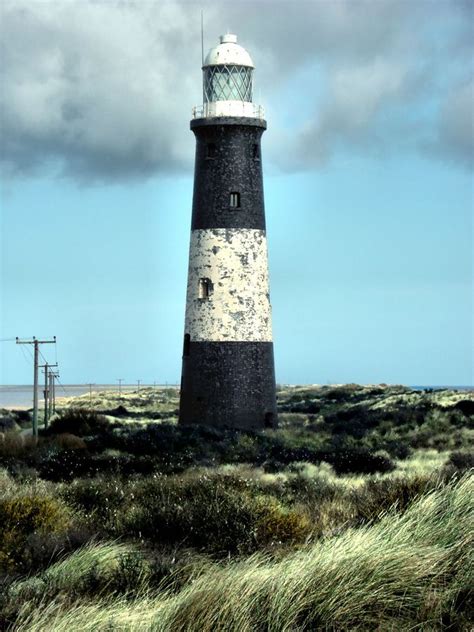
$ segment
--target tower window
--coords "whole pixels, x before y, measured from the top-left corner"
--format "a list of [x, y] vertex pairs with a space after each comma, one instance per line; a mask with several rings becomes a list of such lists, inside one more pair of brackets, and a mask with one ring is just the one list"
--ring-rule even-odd
[[233, 208], [240, 208], [241, 204], [240, 203], [240, 193], [238, 192], [231, 192], [230, 195], [230, 207]]
[[208, 143], [207, 146], [207, 158], [215, 158], [216, 156], [216, 147], [215, 143]]
[[213, 285], [210, 279], [206, 278], [199, 278], [199, 288], [198, 295], [199, 299], [207, 299], [212, 295], [213, 291]]
[[254, 144], [253, 147], [253, 159], [256, 160], [260, 160], [260, 148], [258, 144]]

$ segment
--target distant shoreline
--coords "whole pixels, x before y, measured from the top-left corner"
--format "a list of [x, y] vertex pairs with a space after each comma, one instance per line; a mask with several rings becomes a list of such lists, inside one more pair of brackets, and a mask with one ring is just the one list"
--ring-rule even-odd
[[[29, 410], [33, 408], [33, 385], [0, 385], [0, 409], [21, 410]], [[56, 399], [61, 400], [88, 394], [91, 388], [92, 393], [110, 391], [119, 392], [118, 384], [69, 384], [57, 386]], [[402, 386], [409, 389], [420, 391], [439, 391], [444, 390], [462, 392], [474, 392], [474, 386], [446, 385], [408, 385], [382, 384], [367, 384], [358, 386], [371, 387], [387, 387]], [[281, 384], [285, 387], [301, 388], [314, 387], [320, 388], [342, 386], [344, 384], [297, 384], [291, 385]], [[140, 384], [140, 389], [153, 389], [178, 388], [177, 384]], [[138, 389], [137, 384], [122, 384], [121, 388], [122, 392], [132, 392]], [[40, 410], [44, 404], [42, 388], [40, 383], [39, 388], [39, 404]]]

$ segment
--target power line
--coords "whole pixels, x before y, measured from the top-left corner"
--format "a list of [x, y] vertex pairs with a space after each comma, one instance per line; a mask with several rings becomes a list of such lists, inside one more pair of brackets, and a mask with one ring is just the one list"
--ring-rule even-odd
[[29, 364], [31, 358], [29, 359], [25, 350], [22, 346], [21, 348], [22, 354], [26, 363]]
[[52, 340], [38, 340], [34, 336], [32, 340], [20, 340], [17, 336], [16, 340], [16, 344], [25, 345], [34, 345], [34, 374], [33, 397], [33, 435], [36, 439], [38, 436], [38, 374], [39, 344], [55, 344], [56, 338]]

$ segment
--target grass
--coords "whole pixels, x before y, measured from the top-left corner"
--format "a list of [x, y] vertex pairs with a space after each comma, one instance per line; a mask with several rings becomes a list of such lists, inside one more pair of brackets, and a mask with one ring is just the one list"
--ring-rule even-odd
[[[342, 534], [299, 549], [278, 560], [259, 554], [243, 561], [227, 564], [215, 565], [176, 594], [145, 592], [131, 602], [122, 597], [83, 603], [70, 599], [84, 570], [81, 561], [91, 554], [91, 550], [70, 557], [67, 565], [48, 571], [66, 579], [66, 584], [56, 584], [60, 594], [44, 608], [21, 611], [15, 630], [29, 632], [52, 629], [57, 632], [76, 630], [126, 630], [183, 631], [198, 630], [202, 632], [267, 630], [282, 632], [297, 630], [373, 630], [443, 629], [447, 626], [468, 630], [469, 622], [464, 618], [463, 605], [472, 553], [472, 511], [473, 477], [465, 476], [461, 481], [453, 481], [422, 496], [403, 514], [385, 516], [376, 524], [346, 531]], [[109, 546], [96, 549], [100, 558], [107, 559], [117, 551]], [[23, 588], [18, 584], [12, 588], [17, 595]]]
[[[474, 406], [472, 394], [445, 391], [422, 393], [401, 387], [334, 386], [279, 389], [280, 429], [260, 432], [240, 432], [232, 429], [182, 428], [175, 425], [177, 392], [143, 390], [120, 398], [114, 393], [94, 395], [78, 398], [61, 407], [49, 431], [35, 441], [20, 435], [15, 425], [0, 435], [0, 630], [103, 631], [108, 630], [278, 632], [325, 630], [424, 630], [471, 631], [469, 587], [472, 583], [469, 522], [472, 518], [472, 421]], [[7, 412], [4, 417], [19, 426], [21, 420]]]

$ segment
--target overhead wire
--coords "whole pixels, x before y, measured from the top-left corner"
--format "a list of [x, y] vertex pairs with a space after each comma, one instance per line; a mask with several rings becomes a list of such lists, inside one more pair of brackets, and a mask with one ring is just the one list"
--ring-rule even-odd
[[[28, 351], [30, 356], [30, 360], [34, 360], [34, 355], [29, 345], [24, 345], [20, 345], [25, 360], [29, 365], [29, 361], [26, 352]], [[39, 355], [45, 364], [49, 364], [41, 350], [38, 344], [38, 349]], [[58, 384], [67, 396], [67, 391], [62, 383], [59, 379], [59, 375], [56, 378]], [[55, 353], [55, 362], [57, 365], [57, 350]], [[11, 339], [4, 339], [0, 341], [12, 340], [16, 340], [16, 337]], [[26, 346], [27, 348], [25, 351], [24, 347]], [[56, 342], [55, 347], [56, 351], [56, 349]]]
[[[56, 376], [56, 379], [58, 384], [62, 389], [67, 396], [67, 392], [65, 388], [59, 379], [59, 376]], [[45, 364], [47, 363], [47, 360], [39, 348], [39, 353], [42, 359]], [[57, 364], [57, 358], [55, 363]], [[55, 346], [56, 348], [56, 343]]]
[[27, 356], [26, 351], [23, 347], [24, 347], [24, 345], [20, 345], [21, 350], [24, 358], [28, 365], [30, 364], [30, 360]]

